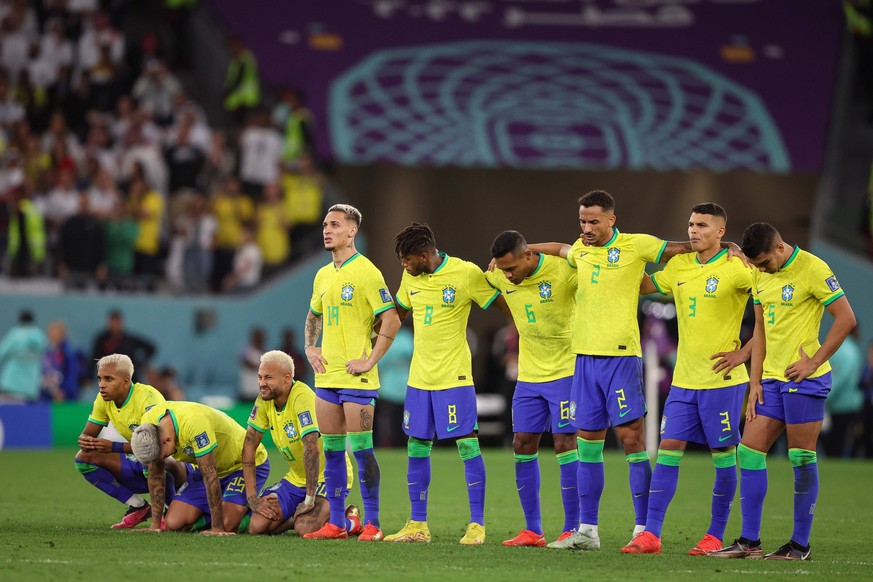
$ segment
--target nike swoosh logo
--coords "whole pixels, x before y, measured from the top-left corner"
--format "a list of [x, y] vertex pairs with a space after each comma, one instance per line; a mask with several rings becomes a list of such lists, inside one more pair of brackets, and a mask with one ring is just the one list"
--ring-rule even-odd
[[574, 487], [567, 487], [561, 486], [561, 489], [564, 490], [574, 490], [578, 488]]
[[506, 290], [506, 293], [507, 295], [515, 292], [517, 290]]
[[420, 291], [410, 291], [410, 296], [420, 293]]
[[634, 494], [633, 497], [635, 498], [639, 498], [644, 496], [648, 494], [648, 492], [644, 493], [638, 494]]
[[789, 388], [788, 391], [790, 393], [795, 393], [799, 390], [795, 388]]
[[476, 485], [481, 484], [481, 480], [480, 482], [468, 483], [467, 484], [468, 487], [471, 487]]
[[517, 491], [520, 491], [525, 488], [526, 485], [524, 485], [520, 487], [517, 487]]
[[795, 490], [794, 493], [794, 494], [798, 494], [802, 495], [804, 494], [808, 494], [808, 492], [799, 492]]
[[726, 435], [719, 438], [719, 441], [722, 442], [728, 439], [732, 438], [732, 435]]
[[447, 427], [446, 430], [447, 432], [451, 432], [459, 428], [459, 425], [457, 425], [453, 427]]
[[715, 497], [719, 497], [724, 496], [727, 494], [722, 494], [714, 492], [713, 491], [713, 496]]
[[563, 428], [569, 425], [571, 423], [568, 421], [564, 422], [559, 422], [558, 424], [558, 428]]
[[418, 482], [407, 482], [408, 487], [409, 486], [418, 484], [416, 483]]
[[677, 282], [677, 287], [685, 284], [686, 282], [682, 281], [684, 282]]
[[659, 493], [664, 492], [664, 490], [650, 490], [650, 493]]
[[590, 253], [587, 252], [583, 252], [578, 255], [580, 258], [585, 256]]
[[632, 411], [629, 409], [622, 412], [620, 412], [619, 416], [623, 418], [625, 416]]
[[759, 289], [757, 289], [757, 293], [759, 294], [763, 292], [763, 290]]

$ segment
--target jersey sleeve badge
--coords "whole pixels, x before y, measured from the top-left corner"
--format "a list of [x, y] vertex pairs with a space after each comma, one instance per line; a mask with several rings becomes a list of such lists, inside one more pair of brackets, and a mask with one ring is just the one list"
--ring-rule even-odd
[[840, 285], [835, 276], [829, 276], [825, 281], [829, 289], [834, 292], [840, 289]]
[[305, 411], [298, 414], [298, 418], [300, 423], [301, 428], [303, 428], [312, 425], [313, 423], [311, 415], [309, 411]]

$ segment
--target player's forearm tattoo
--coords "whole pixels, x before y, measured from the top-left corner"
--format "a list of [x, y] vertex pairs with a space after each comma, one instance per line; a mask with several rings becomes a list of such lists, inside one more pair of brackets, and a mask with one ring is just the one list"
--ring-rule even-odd
[[323, 320], [322, 316], [316, 315], [310, 311], [307, 315], [304, 328], [304, 347], [316, 346], [322, 330]]
[[361, 416], [361, 431], [368, 431], [372, 430], [373, 426], [373, 419], [371, 413], [366, 409], [362, 409], [360, 414]]
[[317, 489], [320, 466], [320, 456], [318, 450], [317, 441], [318, 437], [316, 432], [312, 432], [303, 437], [304, 452], [303, 457], [306, 481], [306, 491], [307, 495], [314, 495]]
[[200, 458], [199, 467], [203, 477], [203, 481], [207, 492], [208, 504], [210, 509], [212, 525], [213, 529], [224, 529], [222, 499], [220, 483], [217, 476], [217, 471], [212, 453]]
[[166, 486], [165, 477], [165, 469], [163, 463], [151, 463], [149, 467], [148, 484], [153, 516], [153, 522], [159, 526], [165, 504], [165, 490]]

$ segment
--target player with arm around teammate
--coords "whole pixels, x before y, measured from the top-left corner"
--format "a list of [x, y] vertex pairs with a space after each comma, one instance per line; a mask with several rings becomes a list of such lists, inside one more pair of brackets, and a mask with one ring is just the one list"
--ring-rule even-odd
[[[165, 404], [165, 399], [154, 387], [131, 381], [135, 369], [129, 356], [122, 354], [109, 354], [97, 360], [97, 374], [99, 390], [86, 424], [78, 440], [80, 449], [75, 458], [76, 468], [88, 482], [129, 507], [121, 522], [110, 526], [114, 529], [130, 529], [151, 517], [151, 506], [137, 494], [148, 492], [147, 474], [146, 467], [134, 459], [129, 442], [114, 442], [99, 436], [102, 429], [112, 423], [122, 437], [129, 441], [133, 430], [140, 424], [143, 414], [153, 407]], [[173, 461], [168, 466], [166, 491], [169, 500], [175, 495], [176, 484], [183, 484], [187, 477], [187, 469], [183, 464]]]
[[739, 332], [752, 284], [752, 270], [738, 261], [727, 261], [727, 249], [720, 248], [726, 225], [726, 213], [719, 204], [703, 203], [693, 207], [688, 223], [688, 235], [695, 253], [678, 255], [669, 260], [664, 269], [642, 280], [641, 294], [658, 292], [672, 297], [676, 307], [679, 330], [678, 353], [670, 390], [661, 419], [661, 440], [651, 483], [645, 531], [622, 549], [623, 553], [661, 553], [661, 533], [667, 509], [676, 491], [680, 464], [688, 442], [709, 445], [716, 473], [712, 494], [710, 526], [705, 536], [689, 551], [689, 555], [701, 555], [720, 549], [737, 485], [736, 455], [743, 400], [748, 387], [748, 374], [743, 364], [750, 356], [751, 342], [740, 348]]
[[[188, 479], [185, 487], [170, 504], [165, 517], [165, 528], [170, 531], [190, 531], [203, 518], [211, 521], [211, 527], [203, 531], [203, 535], [233, 535], [248, 514], [242, 465], [242, 452], [246, 431], [225, 413], [200, 403], [186, 402], [168, 402], [161, 406], [152, 408], [143, 416], [142, 423], [132, 434], [131, 447], [138, 460], [148, 464], [148, 481], [153, 523], [149, 530], [158, 531], [162, 530], [160, 519], [165, 503], [165, 467], [167, 456], [196, 465], [197, 470]], [[256, 490], [263, 488], [269, 475], [270, 465], [266, 450], [262, 444], [257, 446], [255, 462]]]
[[[294, 379], [294, 360], [285, 352], [274, 350], [261, 355], [258, 376], [260, 393], [254, 404], [249, 420], [242, 456], [243, 473], [247, 500], [252, 513], [248, 531], [252, 534], [279, 534], [293, 527], [299, 536], [319, 530], [329, 520], [329, 507], [324, 495], [323, 454], [315, 409], [315, 395], [309, 385]], [[275, 444], [289, 464], [289, 470], [281, 481], [269, 487], [260, 496], [256, 485], [255, 466], [257, 451], [264, 434], [268, 429]], [[350, 506], [348, 511], [350, 522], [346, 527], [350, 532], [359, 533], [361, 529], [356, 506]]]
[[579, 524], [579, 500], [576, 481], [578, 458], [573, 420], [576, 411], [571, 406], [571, 390], [575, 356], [570, 350], [577, 284], [576, 273], [562, 258], [532, 252], [520, 232], [510, 230], [499, 233], [490, 248], [496, 269], [485, 274], [488, 282], [501, 293], [508, 306], [519, 334], [519, 364], [518, 379], [512, 400], [513, 446], [517, 489], [527, 526], [515, 537], [502, 543], [507, 546], [546, 546], [540, 506], [540, 475], [538, 452], [541, 434], [546, 431], [552, 432], [555, 452], [560, 469], [560, 481], [565, 519], [560, 539], [569, 537]]
[[[379, 516], [380, 469], [374, 452], [372, 436], [375, 402], [378, 397], [379, 379], [376, 363], [389, 348], [400, 325], [395, 306], [380, 271], [355, 249], [355, 239], [362, 221], [361, 213], [349, 204], [337, 204], [329, 209], [323, 223], [324, 248], [332, 253], [332, 262], [318, 270], [313, 285], [313, 292], [304, 327], [305, 354], [315, 373], [316, 411], [324, 445], [325, 463], [324, 480], [331, 518], [320, 530], [304, 535], [308, 539], [344, 539], [348, 537], [345, 502], [347, 491], [346, 444], [348, 440], [358, 465], [365, 524], [357, 541], [380, 541], [383, 537]], [[371, 335], [377, 322], [379, 330], [373, 345]], [[322, 346], [316, 345], [321, 335]]]
[[[740, 486], [743, 521], [741, 535], [731, 546], [706, 555], [723, 558], [759, 558], [781, 560], [808, 560], [811, 554], [809, 541], [819, 486], [816, 448], [831, 382], [829, 359], [856, 325], [854, 313], [833, 272], [824, 261], [794, 245], [787, 244], [772, 224], [756, 223], [748, 227], [743, 236], [742, 249], [754, 267], [753, 292], [756, 318], [751, 359], [750, 387], [744, 432], [737, 453], [740, 470]], [[794, 470], [794, 529], [790, 541], [768, 555], [763, 555], [760, 538], [763, 505], [768, 486], [766, 459], [768, 452], [783, 430], [787, 434], [788, 456]], [[819, 343], [820, 324], [825, 309], [833, 316], [834, 321], [823, 342]]]

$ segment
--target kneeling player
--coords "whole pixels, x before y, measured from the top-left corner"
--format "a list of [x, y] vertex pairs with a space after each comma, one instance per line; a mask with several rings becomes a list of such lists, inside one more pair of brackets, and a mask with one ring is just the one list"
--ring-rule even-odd
[[[166, 403], [164, 397], [152, 386], [131, 382], [134, 371], [131, 359], [125, 354], [110, 354], [97, 361], [97, 372], [99, 391], [85, 427], [77, 440], [80, 448], [75, 457], [75, 464], [77, 469], [87, 481], [108, 495], [129, 506], [121, 522], [112, 525], [112, 529], [126, 529], [134, 527], [151, 516], [151, 507], [138, 494], [148, 492], [147, 469], [133, 457], [129, 443], [115, 442], [99, 437], [100, 431], [111, 422], [122, 437], [129, 441], [134, 428], [139, 425], [143, 414], [152, 407]], [[170, 500], [175, 494], [175, 484], [185, 482], [188, 473], [184, 464], [173, 461], [167, 464], [167, 496]]]
[[[242, 451], [246, 431], [226, 414], [203, 404], [188, 402], [168, 402], [150, 409], [143, 417], [142, 423], [132, 434], [130, 446], [138, 460], [149, 465], [149, 492], [151, 499], [153, 525], [148, 529], [161, 530], [160, 518], [165, 502], [165, 459], [171, 455], [178, 460], [195, 464], [198, 469], [188, 479], [185, 487], [171, 503], [166, 515], [166, 530], [187, 531], [195, 527], [201, 517], [208, 517], [212, 527], [202, 532], [207, 535], [226, 535], [235, 533], [248, 513], [242, 468]], [[258, 444], [255, 463], [256, 489], [263, 487], [269, 475], [270, 467], [266, 449]]]
[[[282, 351], [275, 350], [262, 354], [258, 375], [260, 392], [250, 416], [242, 456], [247, 501], [252, 510], [249, 534], [279, 534], [293, 527], [300, 536], [319, 530], [329, 519], [330, 513], [324, 490], [324, 457], [315, 410], [315, 394], [309, 386], [302, 382], [294, 380], [294, 364], [292, 358]], [[289, 463], [289, 470], [281, 481], [268, 488], [262, 496], [258, 496], [255, 474], [256, 453], [264, 434], [268, 429], [276, 446]], [[357, 507], [351, 504], [346, 511], [347, 520], [346, 529], [349, 534], [356, 535], [362, 531]], [[350, 489], [352, 473], [350, 460], [346, 454], [347, 473]]]

